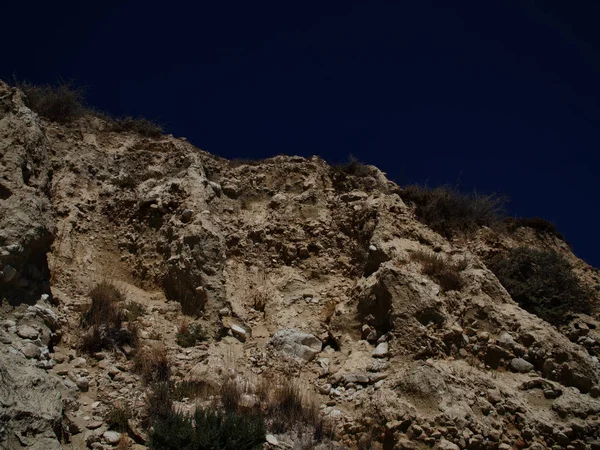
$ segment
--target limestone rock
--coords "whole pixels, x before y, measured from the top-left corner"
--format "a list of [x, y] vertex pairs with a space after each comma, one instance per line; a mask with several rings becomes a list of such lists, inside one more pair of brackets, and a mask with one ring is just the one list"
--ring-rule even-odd
[[4, 433], [0, 433], [0, 447], [7, 448], [20, 448], [25, 447], [38, 450], [58, 450], [62, 448], [56, 433], [60, 428], [62, 413], [61, 393], [57, 382], [44, 371], [34, 367], [24, 358], [7, 353], [2, 353], [0, 360], [0, 414], [3, 418]]
[[273, 347], [290, 356], [307, 362], [312, 360], [322, 349], [322, 343], [318, 338], [311, 334], [302, 332], [294, 329], [282, 329], [275, 333], [275, 335], [270, 339], [270, 343]]
[[22, 325], [18, 327], [17, 328], [17, 335], [25, 339], [35, 340], [38, 337], [39, 333], [36, 329], [30, 326], [26, 325]]
[[26, 342], [21, 349], [21, 351], [25, 357], [30, 359], [34, 358], [38, 358], [40, 356], [41, 352], [40, 348], [36, 345], [30, 342]]
[[102, 437], [105, 442], [111, 445], [115, 445], [118, 444], [121, 438], [121, 433], [119, 433], [115, 431], [107, 431], [103, 433]]
[[388, 344], [387, 342], [383, 342], [379, 344], [378, 344], [374, 351], [372, 356], [376, 358], [383, 358], [388, 356], [389, 355]]
[[530, 372], [534, 368], [533, 364], [532, 364], [525, 360], [521, 358], [513, 358], [511, 361], [510, 365], [511, 369], [517, 372], [525, 373]]

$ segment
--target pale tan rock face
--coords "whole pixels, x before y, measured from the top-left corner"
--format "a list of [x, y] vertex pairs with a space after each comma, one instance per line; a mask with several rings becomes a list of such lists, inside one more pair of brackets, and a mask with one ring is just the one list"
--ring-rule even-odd
[[[75, 448], [113, 444], [117, 437], [104, 421], [112, 404], [125, 405], [133, 410], [129, 436], [139, 444], [148, 438], [140, 427], [150, 389], [133, 370], [133, 348], [84, 355], [80, 350], [82, 313], [89, 305], [88, 290], [105, 279], [122, 289], [127, 301], [143, 307], [134, 320], [140, 331], [140, 346], [164, 344], [174, 381], [205, 381], [205, 397], [180, 396], [174, 407], [185, 412], [217, 400], [208, 398], [227, 380], [245, 388], [244, 404], [260, 403], [261, 385], [271, 391], [284, 379], [292, 381], [335, 425], [340, 448], [463, 448], [474, 449], [590, 447], [598, 432], [600, 322], [583, 314], [561, 331], [518, 307], [485, 264], [486, 255], [521, 245], [555, 249], [570, 259], [582, 280], [593, 286], [599, 275], [573, 255], [563, 241], [524, 230], [509, 235], [483, 228], [474, 236], [449, 241], [419, 222], [399, 194], [400, 188], [371, 165], [354, 174], [334, 169], [318, 157], [281, 156], [244, 164], [216, 157], [172, 136], [146, 138], [131, 132], [114, 132], [103, 118], [85, 117], [69, 125], [50, 124], [27, 109], [18, 91], [0, 86], [0, 262], [0, 295], [10, 292], [14, 299], [53, 294], [33, 308], [0, 309], [0, 349], [24, 366], [61, 382], [48, 395], [62, 394], [64, 410], [57, 410], [72, 435], [61, 437]], [[450, 262], [461, 262], [461, 288], [448, 290], [413, 257], [418, 252], [434, 253]], [[184, 318], [206, 330], [207, 339], [184, 347], [176, 336]], [[301, 445], [300, 432], [278, 433], [269, 431], [268, 447]], [[13, 418], [13, 430], [25, 425]]]
[[0, 289], [5, 292], [14, 292], [33, 301], [43, 292], [48, 291], [46, 253], [50, 248], [54, 234], [54, 218], [49, 196], [51, 165], [49, 147], [40, 119], [24, 105], [23, 94], [0, 81], [0, 272]]

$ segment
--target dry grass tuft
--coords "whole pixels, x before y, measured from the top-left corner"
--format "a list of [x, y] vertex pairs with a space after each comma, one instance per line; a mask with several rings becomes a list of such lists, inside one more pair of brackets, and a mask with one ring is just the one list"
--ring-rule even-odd
[[456, 262], [452, 262], [440, 255], [424, 251], [417, 251], [411, 254], [411, 260], [420, 262], [422, 266], [422, 273], [434, 279], [440, 286], [444, 292], [449, 291], [458, 291], [462, 289], [464, 285], [464, 281], [460, 273], [467, 267], [467, 263], [466, 259], [462, 259]]
[[105, 422], [106, 422], [110, 429], [125, 433], [129, 430], [128, 420], [132, 418], [133, 416], [131, 409], [127, 407], [116, 404], [111, 406], [111, 407], [107, 413], [104, 417]]
[[330, 324], [331, 320], [333, 317], [335, 313], [336, 307], [336, 302], [330, 299], [325, 304], [323, 310], [323, 319], [326, 324]]
[[164, 344], [160, 343], [155, 343], [141, 349], [137, 354], [134, 360], [134, 371], [140, 374], [145, 383], [153, 383], [168, 382], [170, 375], [170, 363], [168, 357], [167, 350]]
[[405, 202], [414, 206], [417, 218], [435, 231], [448, 238], [458, 235], [472, 233], [482, 226], [491, 226], [499, 224], [504, 216], [504, 206], [507, 198], [494, 194], [483, 194], [476, 192], [468, 194], [461, 192], [456, 187], [444, 186], [432, 188], [426, 186], [412, 185], [403, 188], [400, 194]]
[[119, 348], [125, 346], [137, 347], [139, 341], [137, 325], [131, 321], [127, 327], [123, 327], [123, 322], [126, 317], [123, 307], [125, 296], [114, 284], [107, 281], [103, 281], [95, 286], [89, 293], [92, 302], [88, 310], [81, 316], [81, 326], [85, 331], [82, 338], [81, 349], [87, 352], [92, 353], [105, 349]]

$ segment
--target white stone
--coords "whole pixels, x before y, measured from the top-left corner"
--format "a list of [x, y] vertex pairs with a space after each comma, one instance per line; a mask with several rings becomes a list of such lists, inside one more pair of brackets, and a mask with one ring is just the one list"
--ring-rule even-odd
[[387, 342], [381, 342], [383, 343], [378, 344], [376, 348], [374, 350], [372, 356], [376, 358], [380, 358], [387, 357], [389, 353], [389, 347]]
[[113, 431], [107, 431], [103, 433], [103, 438], [105, 442], [111, 445], [115, 445], [118, 444], [121, 438], [121, 433], [120, 433]]

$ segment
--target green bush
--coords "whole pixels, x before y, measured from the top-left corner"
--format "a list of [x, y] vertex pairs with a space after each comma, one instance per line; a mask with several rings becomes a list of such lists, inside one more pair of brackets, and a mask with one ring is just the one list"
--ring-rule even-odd
[[526, 310], [557, 326], [568, 320], [569, 313], [590, 313], [593, 293], [583, 286], [575, 275], [569, 262], [554, 251], [541, 251], [526, 247], [521, 247], [510, 250], [507, 254], [497, 255], [488, 261], [488, 266], [495, 274], [514, 300]]
[[262, 449], [265, 440], [266, 430], [264, 419], [259, 415], [198, 408], [192, 417], [173, 412], [166, 418], [155, 422], [149, 436], [151, 449], [162, 450], [256, 450]]
[[469, 194], [462, 193], [458, 189], [447, 186], [432, 188], [416, 185], [412, 185], [403, 188], [400, 194], [405, 202], [414, 206], [417, 218], [435, 231], [448, 238], [461, 234], [472, 232], [483, 226], [491, 226], [500, 222], [503, 215], [506, 199], [495, 194], [481, 194], [476, 192]]
[[199, 323], [195, 323], [189, 324], [185, 322], [180, 323], [176, 336], [176, 341], [178, 345], [185, 348], [195, 346], [197, 342], [200, 342], [206, 340], [207, 334], [203, 328]]
[[36, 113], [52, 121], [64, 123], [72, 121], [82, 116], [88, 112], [85, 102], [85, 90], [70, 83], [61, 81], [56, 85], [36, 85], [25, 82], [18, 82], [17, 87], [26, 94], [26, 105]]

